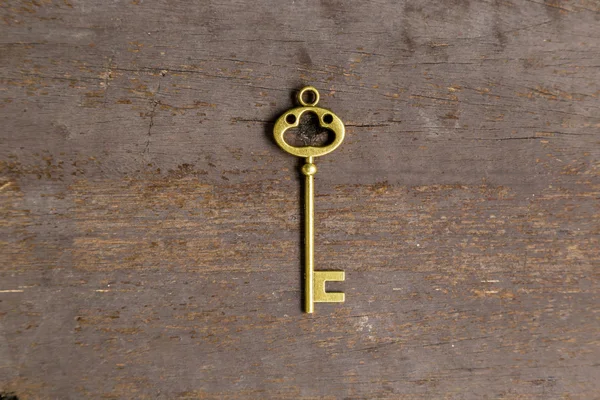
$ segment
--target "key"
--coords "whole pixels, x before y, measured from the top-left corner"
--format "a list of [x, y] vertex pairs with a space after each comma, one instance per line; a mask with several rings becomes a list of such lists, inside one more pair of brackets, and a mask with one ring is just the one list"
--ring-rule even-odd
[[[278, 145], [285, 151], [295, 156], [304, 158], [305, 162], [301, 170], [304, 177], [304, 257], [305, 262], [304, 269], [304, 312], [309, 313], [314, 313], [314, 302], [345, 302], [345, 296], [344, 292], [327, 292], [325, 286], [327, 281], [345, 281], [345, 275], [344, 271], [315, 271], [314, 266], [314, 176], [317, 172], [317, 168], [314, 162], [315, 158], [329, 153], [336, 149], [343, 141], [345, 134], [345, 127], [340, 118], [330, 111], [316, 106], [319, 100], [319, 94], [316, 88], [308, 86], [300, 90], [297, 99], [301, 106], [289, 110], [279, 117], [274, 126], [274, 137]], [[336, 135], [332, 143], [322, 147], [315, 147], [311, 146], [301, 147], [292, 146], [284, 140], [284, 134], [288, 129], [298, 127], [301, 116], [306, 113], [312, 113], [317, 116], [320, 126], [330, 130]], [[306, 100], [307, 94], [310, 99]]]

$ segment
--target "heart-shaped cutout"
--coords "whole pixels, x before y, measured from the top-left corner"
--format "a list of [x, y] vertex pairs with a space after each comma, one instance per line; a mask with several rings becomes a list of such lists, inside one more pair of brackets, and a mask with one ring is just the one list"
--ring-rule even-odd
[[307, 147], [311, 146], [316, 147], [321, 147], [329, 145], [335, 140], [335, 133], [329, 128], [321, 126], [318, 115], [313, 112], [305, 112], [300, 118], [298, 126], [285, 130], [284, 137], [285, 142], [294, 147]]

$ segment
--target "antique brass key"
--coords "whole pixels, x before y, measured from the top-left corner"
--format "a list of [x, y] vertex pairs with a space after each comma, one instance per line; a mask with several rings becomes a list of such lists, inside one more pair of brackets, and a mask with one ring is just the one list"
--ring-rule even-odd
[[[305, 178], [304, 200], [305, 204], [304, 221], [305, 226], [304, 231], [305, 236], [304, 241], [305, 260], [304, 271], [304, 290], [305, 312], [314, 313], [314, 302], [344, 302], [345, 296], [343, 292], [325, 292], [325, 281], [345, 281], [345, 275], [344, 271], [314, 271], [314, 176], [318, 170], [314, 162], [314, 158], [330, 153], [342, 143], [345, 135], [345, 128], [340, 118], [330, 111], [316, 106], [319, 100], [319, 93], [314, 87], [308, 86], [299, 91], [297, 99], [301, 106], [289, 110], [279, 117], [274, 126], [274, 137], [279, 146], [285, 151], [293, 155], [305, 158], [305, 162], [301, 170]], [[335, 135], [334, 141], [323, 147], [297, 147], [289, 145], [284, 139], [284, 133], [291, 128], [298, 127], [301, 116], [306, 113], [312, 113], [317, 116], [320, 126], [331, 130]], [[310, 101], [305, 101], [305, 95], [313, 96]]]

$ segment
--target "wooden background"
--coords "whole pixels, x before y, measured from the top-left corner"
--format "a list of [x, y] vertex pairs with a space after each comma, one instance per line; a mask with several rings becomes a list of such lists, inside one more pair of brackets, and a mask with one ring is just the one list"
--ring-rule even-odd
[[[600, 392], [600, 161], [600, 2], [596, 0], [248, 1], [182, 1], [2, 0], [1, 5], [0, 197], [1, 201], [0, 314], [0, 398], [37, 399], [338, 399], [597, 399]], [[321, 91], [321, 105], [335, 111], [347, 125], [347, 139], [339, 150], [318, 160], [316, 268], [346, 270], [347, 281], [330, 285], [347, 293], [345, 304], [318, 304], [314, 316], [301, 313], [301, 212], [298, 161], [275, 146], [271, 133], [274, 119], [293, 104], [294, 90], [311, 83]]]

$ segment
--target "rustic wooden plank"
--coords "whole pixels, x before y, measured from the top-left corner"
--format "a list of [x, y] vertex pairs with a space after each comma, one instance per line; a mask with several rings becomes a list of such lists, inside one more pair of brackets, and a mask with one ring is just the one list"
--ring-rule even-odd
[[[57, 398], [431, 398], [593, 399], [600, 390], [598, 366], [600, 227], [600, 86], [600, 2], [588, 0], [295, 2], [67, 1], [2, 1], [0, 195], [0, 398], [12, 393], [20, 399]], [[347, 282], [331, 285], [346, 292], [346, 304], [319, 304], [313, 317], [300, 312], [300, 203], [297, 161], [278, 149], [271, 138], [272, 121], [293, 104], [293, 91], [307, 83], [320, 88], [323, 106], [332, 108], [347, 124], [348, 136], [342, 147], [317, 162], [317, 267], [346, 270]]]

